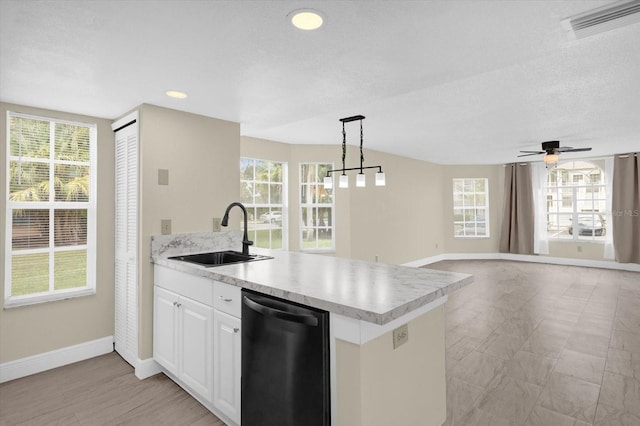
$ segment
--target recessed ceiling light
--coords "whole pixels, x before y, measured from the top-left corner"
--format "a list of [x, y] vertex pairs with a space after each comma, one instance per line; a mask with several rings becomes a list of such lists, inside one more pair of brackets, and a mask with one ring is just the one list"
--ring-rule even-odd
[[184, 99], [188, 97], [187, 93], [181, 91], [171, 90], [167, 90], [165, 93], [167, 96], [178, 99]]
[[304, 30], [313, 30], [317, 29], [323, 25], [324, 19], [323, 14], [317, 10], [311, 9], [298, 9], [288, 13], [287, 18], [291, 21], [292, 25], [299, 29]]

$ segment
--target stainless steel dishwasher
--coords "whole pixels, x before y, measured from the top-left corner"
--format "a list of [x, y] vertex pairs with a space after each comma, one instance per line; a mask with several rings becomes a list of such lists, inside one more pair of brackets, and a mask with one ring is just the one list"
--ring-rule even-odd
[[242, 290], [242, 367], [241, 390], [241, 417], [243, 426], [323, 426], [330, 425], [329, 336], [329, 312], [308, 307], [247, 290]]

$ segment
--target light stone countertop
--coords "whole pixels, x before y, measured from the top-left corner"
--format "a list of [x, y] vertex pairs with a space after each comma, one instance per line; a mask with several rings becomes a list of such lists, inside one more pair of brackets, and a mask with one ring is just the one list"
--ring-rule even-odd
[[[262, 293], [380, 325], [387, 323], [471, 283], [474, 277], [466, 274], [376, 263], [312, 254], [278, 251], [268, 251], [252, 248], [251, 253], [271, 255], [273, 259], [213, 267], [206, 267], [182, 261], [167, 259], [168, 256], [205, 251], [205, 247], [189, 244], [181, 249], [178, 241], [192, 241], [191, 234], [183, 234], [158, 248], [158, 239], [167, 237], [152, 237], [157, 240], [152, 243], [152, 260], [155, 264], [194, 275], [257, 291]], [[239, 250], [237, 232], [223, 233], [210, 233], [206, 235], [220, 235], [223, 241], [231, 243], [231, 247], [223, 247], [224, 243], [214, 244], [215, 250]]]

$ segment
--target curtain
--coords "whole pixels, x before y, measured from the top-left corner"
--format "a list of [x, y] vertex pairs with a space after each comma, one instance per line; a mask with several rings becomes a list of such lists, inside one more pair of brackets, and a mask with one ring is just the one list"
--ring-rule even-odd
[[640, 263], [640, 170], [639, 153], [632, 153], [628, 155], [617, 155], [614, 162], [612, 206], [613, 240], [615, 251], [615, 261], [623, 263]]
[[613, 242], [613, 226], [612, 213], [613, 181], [614, 159], [610, 157], [605, 159], [605, 189], [606, 193], [605, 206], [605, 226], [606, 232], [605, 236], [604, 255], [605, 259], [615, 259], [615, 252]]
[[548, 220], [547, 203], [547, 179], [548, 175], [546, 163], [540, 162], [535, 163], [529, 163], [531, 168], [532, 182], [534, 213], [535, 220], [534, 225], [534, 233], [533, 252], [536, 254], [549, 254], [549, 245], [547, 225]]
[[531, 168], [526, 164], [513, 164], [506, 165], [505, 176], [505, 196], [504, 211], [499, 250], [504, 253], [533, 254], [534, 230], [534, 211], [531, 175]]

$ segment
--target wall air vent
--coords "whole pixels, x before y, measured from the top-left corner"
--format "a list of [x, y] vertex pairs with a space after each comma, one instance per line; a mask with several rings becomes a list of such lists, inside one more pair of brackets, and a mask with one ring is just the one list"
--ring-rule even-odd
[[561, 23], [563, 27], [568, 31], [571, 39], [578, 39], [625, 26], [640, 22], [640, 0], [623, 0], [564, 19]]

